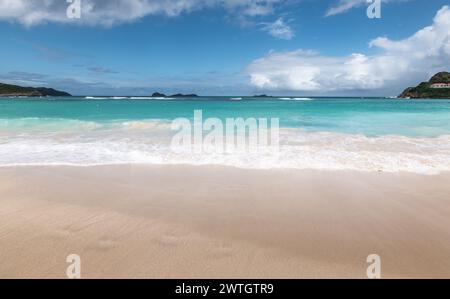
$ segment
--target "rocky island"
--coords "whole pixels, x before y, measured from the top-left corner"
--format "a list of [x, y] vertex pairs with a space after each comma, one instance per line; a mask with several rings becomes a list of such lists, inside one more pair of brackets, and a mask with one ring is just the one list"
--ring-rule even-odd
[[9, 97], [14, 97], [18, 96], [31, 97], [54, 96], [71, 96], [69, 93], [61, 91], [56, 90], [52, 88], [38, 87], [23, 87], [15, 85], [0, 83], [0, 96]]
[[183, 94], [179, 93], [172, 95], [168, 96], [162, 93], [156, 92], [152, 94], [152, 97], [162, 97], [179, 98], [191, 98], [198, 97], [198, 95], [194, 94]]
[[171, 95], [170, 97], [175, 98], [191, 98], [198, 97], [198, 95], [194, 94], [173, 94], [175, 95]]
[[166, 97], [166, 95], [158, 92], [154, 92], [156, 93], [153, 93], [151, 97]]
[[409, 98], [418, 99], [422, 98], [439, 99], [450, 99], [450, 72], [440, 72], [433, 76], [428, 82], [424, 82], [420, 83], [417, 87], [410, 87], [405, 90], [398, 98]]
[[255, 95], [252, 97], [257, 98], [271, 98], [273, 97], [265, 94], [261, 94], [263, 95]]

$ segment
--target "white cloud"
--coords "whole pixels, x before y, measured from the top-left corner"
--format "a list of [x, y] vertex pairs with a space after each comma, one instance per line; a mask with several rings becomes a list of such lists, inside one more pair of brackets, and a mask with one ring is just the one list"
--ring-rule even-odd
[[330, 16], [345, 12], [351, 9], [362, 5], [368, 2], [365, 0], [339, 0], [339, 2], [335, 5], [329, 8], [327, 12], [326, 11], [326, 16]]
[[[339, 0], [334, 6], [330, 7], [326, 13], [326, 16], [331, 16], [346, 12], [351, 9], [365, 5], [367, 6], [369, 5], [367, 1], [368, 0]], [[382, 3], [394, 2], [397, 1], [397, 2], [404, 1], [409, 1], [407, 0], [382, 0]]]
[[120, 23], [133, 21], [149, 15], [153, 15], [160, 14], [170, 16], [175, 16], [192, 11], [209, 7], [221, 7], [231, 12], [248, 16], [256, 16], [267, 15], [273, 12], [274, 5], [281, 0], [82, 0], [82, 17], [80, 20], [68, 19], [66, 15], [66, 11], [69, 4], [64, 0], [0, 0], [0, 20], [15, 21], [19, 22], [27, 26], [31, 26], [47, 22], [51, 22], [66, 23], [75, 22], [83, 24], [111, 26]]
[[268, 23], [264, 24], [263, 30], [267, 32], [274, 37], [278, 38], [283, 39], [289, 40], [293, 38], [295, 34], [294, 33], [290, 26], [285, 22], [283, 18], [278, 18], [275, 22], [271, 23]]
[[402, 40], [396, 41], [381, 37], [370, 42], [369, 46], [379, 48], [379, 54], [369, 55], [357, 53], [346, 56], [325, 56], [313, 51], [298, 50], [290, 52], [271, 52], [266, 56], [251, 63], [246, 70], [250, 77], [252, 85], [262, 89], [271, 90], [302, 91], [315, 91], [326, 92], [340, 90], [396, 90], [410, 84], [415, 84], [438, 71], [450, 68], [450, 10], [449, 6], [444, 6], [436, 15], [432, 25], [422, 29], [410, 37]]

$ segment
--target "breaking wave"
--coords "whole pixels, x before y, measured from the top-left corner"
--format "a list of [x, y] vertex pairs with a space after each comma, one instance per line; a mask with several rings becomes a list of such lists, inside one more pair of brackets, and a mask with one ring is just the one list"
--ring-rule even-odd
[[[42, 119], [27, 119], [9, 123], [1, 122], [0, 139], [0, 166], [63, 165], [84, 166], [124, 164], [165, 164], [220, 165], [254, 169], [303, 169], [377, 171], [390, 172], [408, 172], [424, 174], [436, 174], [441, 172], [450, 171], [450, 134], [432, 138], [391, 135], [375, 137], [368, 137], [364, 135], [324, 132], [306, 132], [300, 129], [281, 128], [280, 133], [280, 143], [278, 153], [269, 147], [261, 147], [257, 153], [238, 152], [229, 154], [215, 153], [203, 153], [197, 154], [190, 152], [175, 153], [171, 149], [171, 140], [176, 132], [171, 130], [171, 121], [161, 120], [120, 121], [106, 123], [60, 120], [55, 123], [42, 121]], [[39, 121], [39, 125], [29, 125]]]

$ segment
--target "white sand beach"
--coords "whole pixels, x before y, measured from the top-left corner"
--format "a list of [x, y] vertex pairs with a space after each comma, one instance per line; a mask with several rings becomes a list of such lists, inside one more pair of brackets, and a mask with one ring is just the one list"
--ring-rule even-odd
[[382, 278], [450, 278], [450, 173], [431, 176], [403, 173], [392, 174], [342, 171], [247, 170], [219, 167], [157, 166], [48, 167], [16, 167], [0, 169], [0, 278], [66, 278], [66, 256], [77, 253], [81, 258], [82, 278], [366, 278], [367, 255], [377, 253], [382, 259]]

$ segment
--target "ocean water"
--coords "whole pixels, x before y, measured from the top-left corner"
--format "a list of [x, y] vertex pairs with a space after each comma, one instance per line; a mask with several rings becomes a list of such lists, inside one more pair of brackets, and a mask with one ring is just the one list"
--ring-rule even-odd
[[[220, 165], [258, 169], [280, 168], [398, 172], [402, 171], [426, 174], [434, 174], [450, 170], [450, 100], [404, 100], [380, 98], [288, 98], [205, 97], [193, 99], [183, 99], [132, 97], [82, 97], [76, 98], [0, 98], [0, 166], [53, 165], [72, 165], [81, 166], [123, 164], [167, 164]], [[192, 119], [195, 110], [202, 110], [204, 118], [280, 118], [280, 150], [276, 153], [262, 150], [257, 153], [174, 153], [169, 146], [176, 131], [171, 128], [172, 121], [180, 117]]]

